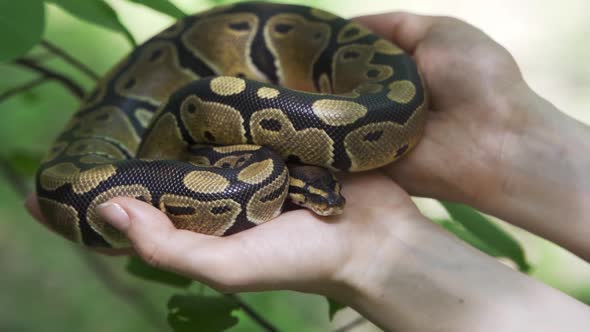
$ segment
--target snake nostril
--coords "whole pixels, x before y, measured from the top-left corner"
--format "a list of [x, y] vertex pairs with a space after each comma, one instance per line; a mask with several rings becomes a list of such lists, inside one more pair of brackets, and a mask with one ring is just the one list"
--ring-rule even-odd
[[152, 52], [149, 58], [149, 61], [152, 62], [156, 61], [157, 60], [162, 56], [163, 52], [161, 49], [156, 49], [156, 50]]
[[132, 78], [126, 82], [124, 86], [124, 89], [129, 90], [127, 89], [131, 89], [136, 83], [136, 80], [133, 78]]
[[409, 148], [409, 144], [406, 143], [400, 147], [396, 152], [396, 155], [394, 156], [398, 157], [402, 156]]
[[215, 141], [215, 137], [214, 136], [211, 132], [207, 131], [204, 132], [204, 136], [207, 140], [211, 141]]

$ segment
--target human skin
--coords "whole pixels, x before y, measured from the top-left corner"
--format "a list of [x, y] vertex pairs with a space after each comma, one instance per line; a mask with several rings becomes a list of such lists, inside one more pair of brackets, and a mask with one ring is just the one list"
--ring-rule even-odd
[[[422, 142], [404, 160], [380, 170], [342, 176], [343, 192], [347, 199], [345, 214], [333, 217], [318, 217], [305, 210], [290, 211], [272, 221], [235, 235], [219, 238], [176, 229], [161, 211], [142, 202], [126, 198], [115, 198], [97, 211], [131, 240], [136, 253], [152, 265], [177, 272], [208, 284], [223, 292], [237, 292], [288, 289], [325, 295], [351, 306], [385, 330], [415, 331], [558, 331], [590, 329], [590, 310], [583, 304], [506, 266], [466, 245], [421, 215], [405, 190], [411, 194], [466, 203], [554, 241], [586, 259], [590, 258], [587, 218], [590, 214], [582, 204], [590, 189], [584, 174], [588, 173], [588, 156], [582, 154], [590, 136], [589, 129], [564, 115], [529, 89], [509, 53], [474, 27], [452, 18], [419, 16], [405, 13], [390, 13], [356, 19], [378, 33], [394, 41], [415, 57], [429, 91], [431, 110]], [[33, 215], [41, 219], [35, 198], [31, 197], [26, 204]]]

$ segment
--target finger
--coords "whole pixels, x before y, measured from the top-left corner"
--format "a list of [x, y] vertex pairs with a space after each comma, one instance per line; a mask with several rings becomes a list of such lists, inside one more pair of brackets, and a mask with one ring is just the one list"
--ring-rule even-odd
[[[53, 229], [43, 216], [39, 205], [37, 197], [35, 193], [30, 193], [27, 197], [24, 204], [26, 209], [32, 217], [51, 231], [57, 234], [60, 234]], [[133, 253], [133, 251], [129, 249], [113, 248], [89, 248], [98, 253], [110, 256], [114, 256], [129, 255]]]
[[404, 12], [393, 12], [381, 14], [370, 15], [353, 18], [356, 21], [366, 26], [372, 30], [377, 34], [392, 41], [407, 52], [412, 54], [418, 45], [427, 35], [431, 27], [436, 23], [439, 18], [434, 16], [427, 16]]
[[30, 193], [27, 197], [25, 201], [25, 207], [31, 216], [38, 221], [46, 226], [48, 226], [46, 222], [41, 213], [36, 194], [32, 193]]
[[177, 229], [166, 215], [151, 205], [131, 198], [115, 198], [97, 208], [97, 213], [109, 223], [126, 235], [131, 242], [136, 252], [144, 261], [153, 266], [173, 271], [205, 283], [221, 291], [245, 288], [246, 273], [251, 265], [244, 258], [243, 251], [238, 242], [229, 237], [223, 238], [201, 234], [190, 231]]

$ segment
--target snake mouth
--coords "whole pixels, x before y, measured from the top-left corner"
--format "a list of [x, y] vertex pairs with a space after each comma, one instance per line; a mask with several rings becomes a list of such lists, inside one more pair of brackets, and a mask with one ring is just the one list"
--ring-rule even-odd
[[299, 200], [293, 200], [294, 203], [305, 208], [310, 210], [316, 214], [320, 216], [328, 216], [339, 215], [343, 213], [345, 204], [345, 200], [343, 196], [332, 197], [328, 199], [324, 198], [319, 199], [315, 199], [319, 197], [309, 197], [315, 195], [308, 195], [303, 201]]

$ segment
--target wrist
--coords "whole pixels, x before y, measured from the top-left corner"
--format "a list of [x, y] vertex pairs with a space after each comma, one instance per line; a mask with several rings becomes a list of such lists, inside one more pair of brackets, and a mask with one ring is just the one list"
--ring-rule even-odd
[[349, 268], [349, 272], [339, 279], [339, 289], [327, 295], [341, 303], [349, 305], [384, 330], [419, 331], [429, 330], [435, 327], [442, 331], [519, 331], [530, 328], [540, 331], [553, 331], [564, 324], [563, 315], [573, 317], [567, 324], [580, 327], [580, 317], [587, 317], [588, 310], [585, 306], [562, 294], [501, 264], [494, 259], [466, 245], [424, 217], [411, 220], [385, 232], [389, 236], [379, 239], [383, 249], [379, 252], [368, 251], [358, 257]]
[[590, 215], [586, 202], [590, 199], [590, 178], [588, 174], [590, 167], [590, 156], [583, 151], [590, 151], [590, 129], [561, 112], [526, 86], [512, 92], [507, 103], [513, 114], [504, 131], [501, 150], [498, 159], [498, 172], [496, 189], [486, 196], [478, 196], [479, 200], [467, 203], [477, 208], [558, 243], [571, 250], [586, 257], [590, 251], [586, 240], [590, 234], [590, 225], [586, 220], [586, 216]]

